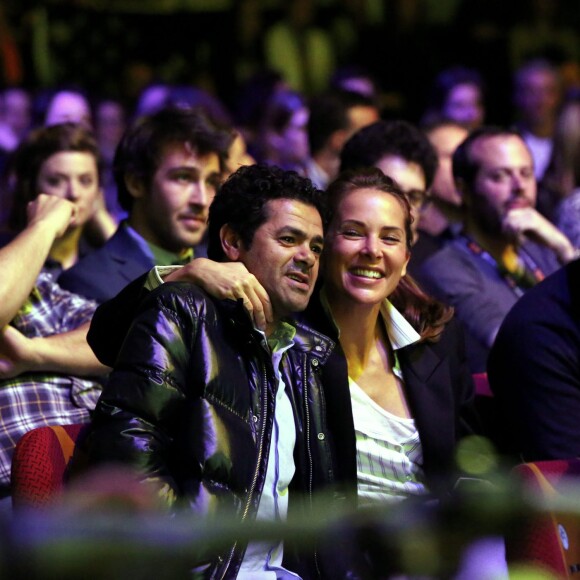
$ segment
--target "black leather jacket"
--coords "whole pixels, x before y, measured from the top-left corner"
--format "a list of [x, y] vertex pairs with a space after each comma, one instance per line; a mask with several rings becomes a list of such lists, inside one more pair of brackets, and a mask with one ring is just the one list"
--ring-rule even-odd
[[[237, 513], [242, 520], [255, 517], [265, 478], [274, 413], [277, 384], [269, 352], [240, 302], [214, 300], [199, 289], [187, 283], [168, 283], [151, 292], [141, 303], [97, 408], [87, 446], [90, 464], [118, 461], [135, 466], [158, 484], [161, 492], [170, 504], [185, 502], [195, 511], [215, 515]], [[290, 386], [297, 433], [295, 450], [296, 470], [292, 488], [308, 493], [333, 481], [331, 443], [326, 424], [324, 395], [320, 385], [320, 372], [335, 345], [331, 340], [301, 324], [296, 324], [295, 344], [282, 360], [282, 376], [286, 385]], [[238, 543], [208, 563], [203, 576], [215, 578], [235, 577], [246, 548]], [[111, 327], [97, 316], [93, 322], [89, 340], [97, 355], [107, 351]]]

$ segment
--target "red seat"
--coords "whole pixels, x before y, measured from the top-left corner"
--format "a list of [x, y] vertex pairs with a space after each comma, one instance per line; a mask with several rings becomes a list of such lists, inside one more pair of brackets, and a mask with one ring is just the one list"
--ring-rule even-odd
[[487, 397], [493, 397], [493, 393], [490, 388], [487, 373], [474, 373], [472, 376], [474, 384], [476, 396]]
[[64, 482], [65, 471], [73, 454], [76, 442], [87, 425], [81, 424], [39, 427], [28, 432], [17, 443], [12, 461], [11, 482], [13, 507], [29, 506], [40, 507], [52, 505], [62, 490]]
[[[534, 517], [524, 529], [506, 536], [506, 557], [509, 565], [524, 563], [542, 566], [561, 578], [575, 577], [580, 569], [580, 516], [563, 512], [546, 512]], [[514, 475], [524, 488], [542, 498], [548, 499], [562, 493], [563, 485], [575, 480], [580, 484], [580, 459], [567, 460], [557, 460], [526, 463], [516, 466], [513, 470]]]

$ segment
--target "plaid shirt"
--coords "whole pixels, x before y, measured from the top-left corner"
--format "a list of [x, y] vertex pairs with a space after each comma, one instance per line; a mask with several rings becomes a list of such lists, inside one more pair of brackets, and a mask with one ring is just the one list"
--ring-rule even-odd
[[[101, 391], [101, 385], [97, 381], [64, 375], [37, 373], [28, 373], [9, 380], [0, 381], [0, 489], [7, 489], [10, 484], [11, 461], [16, 442], [28, 431], [39, 426], [89, 422], [90, 412], [95, 406]], [[30, 295], [10, 324], [29, 338], [49, 336], [72, 330], [91, 320], [96, 306], [94, 302], [60, 288], [49, 273], [41, 272]]]

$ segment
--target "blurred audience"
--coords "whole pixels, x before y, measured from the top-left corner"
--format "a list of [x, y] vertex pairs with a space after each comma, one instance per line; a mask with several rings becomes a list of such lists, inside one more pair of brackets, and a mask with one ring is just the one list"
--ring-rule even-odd
[[561, 90], [560, 81], [557, 69], [546, 60], [538, 59], [526, 62], [515, 71], [513, 89], [513, 102], [515, 109], [515, 123], [531, 152], [534, 164], [534, 174], [538, 180], [542, 178], [549, 162], [552, 152], [554, 135], [558, 110], [561, 98]]
[[[18, 144], [26, 135], [30, 129], [32, 124], [32, 98], [29, 91], [20, 87], [8, 87], [1, 92], [0, 97], [0, 123], [2, 139], [0, 143], [1, 148], [13, 150]], [[9, 140], [10, 146], [4, 141], [6, 134], [10, 135]]]
[[274, 93], [264, 106], [263, 113], [256, 137], [251, 151], [258, 162], [276, 165], [284, 169], [291, 169], [304, 173], [309, 154], [307, 127], [309, 118], [309, 109], [306, 100], [300, 93], [289, 90], [282, 90]]
[[484, 96], [485, 92], [483, 79], [477, 70], [464, 67], [454, 67], [441, 71], [436, 77], [432, 87], [429, 100], [422, 120], [422, 124], [431, 124], [435, 122], [446, 121], [456, 122], [469, 130], [475, 129], [482, 125], [485, 119], [485, 113]]
[[433, 184], [430, 190], [429, 202], [420, 214], [418, 226], [419, 234], [419, 246], [421, 254], [425, 257], [438, 249], [459, 231], [463, 218], [462, 198], [453, 178], [452, 163], [452, 157], [457, 147], [469, 134], [468, 130], [463, 126], [451, 121], [442, 121], [423, 128], [425, 133], [436, 151], [438, 159], [438, 165]]
[[334, 90], [316, 96], [309, 101], [308, 139], [310, 154], [305, 173], [319, 189], [325, 189], [330, 182], [338, 176], [340, 164], [340, 153], [345, 142], [358, 130], [379, 120], [379, 111], [373, 100], [359, 93]]
[[227, 153], [227, 157], [224, 162], [224, 173], [223, 178], [224, 180], [242, 166], [251, 165], [255, 163], [255, 160], [248, 151], [246, 142], [242, 133], [238, 131], [234, 130], [232, 140]]
[[338, 67], [334, 72], [330, 79], [329, 86], [330, 90], [337, 90], [356, 93], [371, 99], [376, 102], [379, 96], [379, 91], [375, 80], [367, 69], [363, 66], [352, 65]]
[[93, 128], [93, 117], [88, 97], [81, 90], [57, 90], [49, 99], [46, 105], [44, 120], [44, 125], [49, 126], [67, 122], [71, 122], [84, 125], [88, 128]]
[[549, 220], [559, 223], [564, 219], [569, 229], [577, 215], [573, 211], [569, 214], [562, 206], [572, 203], [565, 200], [580, 186], [580, 90], [576, 90], [567, 95], [560, 110], [555, 127], [553, 148], [550, 161], [538, 188], [538, 208]]
[[102, 162], [101, 178], [107, 209], [117, 224], [127, 215], [118, 202], [117, 192], [112, 169], [113, 161], [116, 148], [126, 128], [127, 118], [125, 107], [120, 101], [113, 99], [102, 99], [95, 106], [95, 135], [100, 151]]
[[440, 250], [424, 262], [417, 275], [426, 290], [444, 302], [454, 307], [457, 315], [468, 331], [468, 352], [472, 372], [485, 372], [487, 356], [502, 321], [507, 313], [525, 291], [574, 257], [575, 252], [567, 237], [535, 209], [536, 187], [530, 151], [518, 132], [494, 127], [483, 127], [474, 131], [458, 146], [453, 155], [453, 174], [465, 208], [463, 230]]

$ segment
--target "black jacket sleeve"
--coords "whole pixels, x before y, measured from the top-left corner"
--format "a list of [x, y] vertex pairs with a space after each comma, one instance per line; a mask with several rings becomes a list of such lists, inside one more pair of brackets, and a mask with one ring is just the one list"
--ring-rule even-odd
[[137, 311], [139, 305], [149, 292], [145, 287], [145, 282], [148, 274], [144, 274], [129, 284], [116, 296], [98, 307], [93, 317], [87, 337], [88, 343], [101, 363], [113, 367], [125, 338]]

